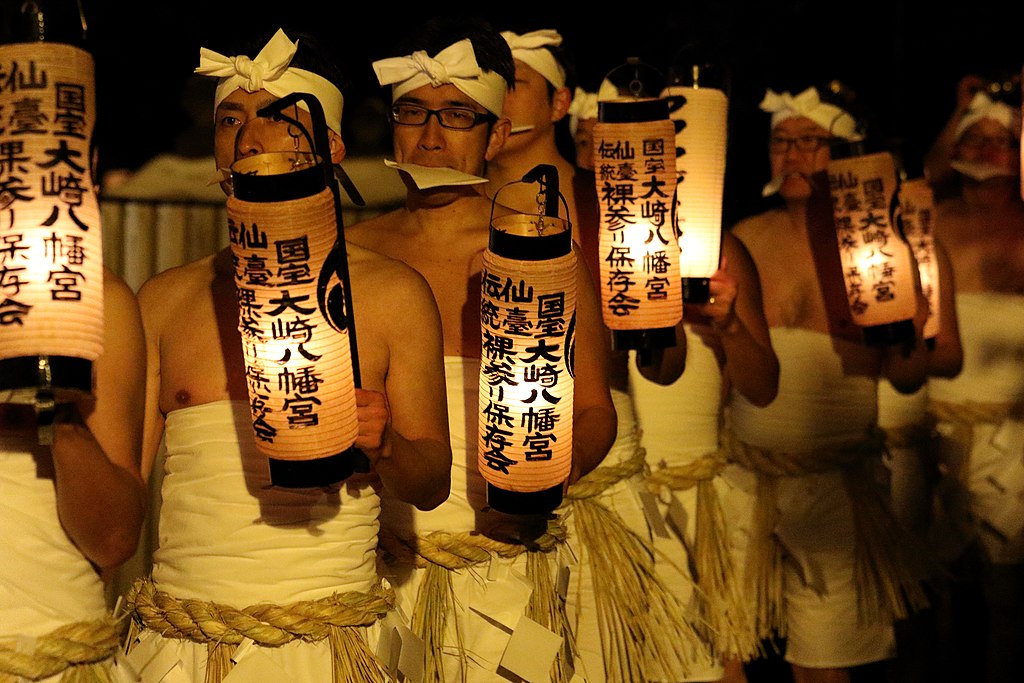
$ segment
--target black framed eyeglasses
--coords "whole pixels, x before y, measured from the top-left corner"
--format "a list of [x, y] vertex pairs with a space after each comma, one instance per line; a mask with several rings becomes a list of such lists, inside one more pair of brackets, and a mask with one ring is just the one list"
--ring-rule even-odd
[[426, 124], [431, 116], [435, 116], [442, 127], [459, 130], [468, 130], [482, 123], [496, 121], [497, 117], [491, 113], [482, 113], [466, 108], [455, 107], [438, 109], [430, 109], [419, 105], [408, 103], [395, 103], [390, 110], [390, 118], [395, 124], [409, 126], [422, 126]]
[[769, 141], [769, 151], [772, 153], [785, 153], [794, 145], [799, 152], [809, 153], [817, 151], [832, 138], [825, 136], [807, 135], [793, 138], [777, 136], [772, 136]]

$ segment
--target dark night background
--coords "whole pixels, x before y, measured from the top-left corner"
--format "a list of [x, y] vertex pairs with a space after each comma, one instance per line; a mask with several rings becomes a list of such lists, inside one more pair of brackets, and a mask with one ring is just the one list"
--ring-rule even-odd
[[[869, 134], [900, 153], [911, 176], [919, 174], [921, 157], [952, 111], [956, 82], [966, 73], [1019, 74], [1024, 63], [1024, 41], [1022, 37], [1023, 3], [986, 0], [956, 3], [946, 7], [914, 0], [831, 2], [801, 0], [650, 3], [606, 1], [584, 10], [587, 4], [509, 2], [477, 2], [466, 7], [490, 19], [499, 30], [558, 29], [577, 59], [581, 80], [593, 91], [603, 75], [632, 56], [665, 71], [685, 45], [697, 43], [730, 73], [730, 130], [725, 202], [727, 223], [755, 209], [767, 172], [766, 142], [768, 117], [756, 108], [767, 87], [796, 93], [813, 84], [838, 77], [854, 89], [870, 123]], [[346, 111], [361, 97], [379, 93], [370, 65], [372, 60], [395, 55], [390, 45], [424, 18], [448, 11], [437, 4], [421, 3], [415, 11], [395, 3], [361, 4], [321, 1], [166, 3], [83, 0], [89, 27], [89, 41], [96, 59], [99, 106], [98, 140], [102, 168], [134, 167], [168, 147], [185, 120], [177, 104], [182, 83], [198, 63], [199, 47], [222, 50], [237, 35], [270, 36], [279, 25], [308, 30], [330, 42], [352, 80]]]

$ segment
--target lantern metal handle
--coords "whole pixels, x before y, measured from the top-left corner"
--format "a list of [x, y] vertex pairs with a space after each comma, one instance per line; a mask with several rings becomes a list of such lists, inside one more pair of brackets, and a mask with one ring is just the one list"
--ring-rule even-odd
[[[570, 230], [572, 226], [569, 217], [569, 208], [564, 195], [560, 192], [557, 169], [553, 165], [547, 164], [541, 164], [536, 166], [528, 172], [519, 180], [510, 181], [499, 187], [492, 198], [491, 210], [488, 224], [493, 226], [494, 208], [501, 190], [511, 185], [523, 183], [536, 183], [540, 185], [540, 190], [544, 197], [544, 210], [543, 215], [548, 217], [559, 218], [559, 201], [565, 207], [566, 215], [565, 221]], [[542, 228], [538, 226], [538, 232], [542, 232]]]
[[[638, 57], [627, 57], [626, 62], [612, 69], [606, 73], [604, 79], [614, 85], [621, 94], [623, 90], [612, 76], [618, 72], [631, 72], [630, 78], [625, 84], [625, 94], [635, 98], [657, 98], [664, 89], [665, 83], [664, 74], [657, 68], [644, 62]], [[645, 84], [641, 73], [642, 69], [657, 76], [661, 81], [651, 88], [649, 84]]]
[[[258, 110], [257, 115], [263, 117], [279, 117], [303, 131], [310, 143], [314, 156], [319, 151], [328, 153], [324, 158], [325, 181], [332, 194], [337, 228], [337, 238], [332, 254], [337, 252], [336, 273], [343, 285], [343, 300], [345, 305], [354, 387], [361, 387], [358, 349], [352, 296], [339, 185], [334, 178], [348, 180], [346, 190], [356, 187], [342, 170], [339, 174], [330, 161], [326, 119], [322, 105], [316, 97], [309, 93], [296, 92], [285, 96]], [[312, 119], [313, 134], [312, 139], [299, 121], [284, 114], [282, 110], [302, 100], [307, 106]], [[364, 473], [370, 471], [369, 459], [358, 449], [353, 446], [354, 462], [354, 471]], [[356, 196], [362, 199], [356, 190]]]

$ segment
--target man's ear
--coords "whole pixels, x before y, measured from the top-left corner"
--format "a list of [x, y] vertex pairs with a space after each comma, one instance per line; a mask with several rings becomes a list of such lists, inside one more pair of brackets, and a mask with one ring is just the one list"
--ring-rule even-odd
[[334, 131], [329, 129], [328, 132], [329, 146], [332, 164], [338, 164], [344, 159], [346, 151], [345, 145], [340, 135]]
[[572, 94], [566, 86], [555, 90], [552, 97], [552, 103], [551, 122], [557, 122], [566, 116], [569, 110], [572, 100]]
[[507, 117], [502, 116], [492, 126], [487, 147], [485, 154], [485, 160], [490, 161], [497, 155], [505, 144], [511, 132], [511, 120]]

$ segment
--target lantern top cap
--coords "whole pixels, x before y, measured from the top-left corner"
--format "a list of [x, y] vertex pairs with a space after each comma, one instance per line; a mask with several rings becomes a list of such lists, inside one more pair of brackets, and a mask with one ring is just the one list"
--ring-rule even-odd
[[[602, 83], [602, 88], [606, 96], [599, 97], [603, 101], [608, 101], [613, 99], [632, 98], [637, 99], [658, 98], [665, 87], [665, 78], [662, 72], [655, 67], [644, 62], [638, 57], [632, 56], [626, 58], [624, 63], [607, 72]], [[606, 83], [612, 87], [606, 89]]]

